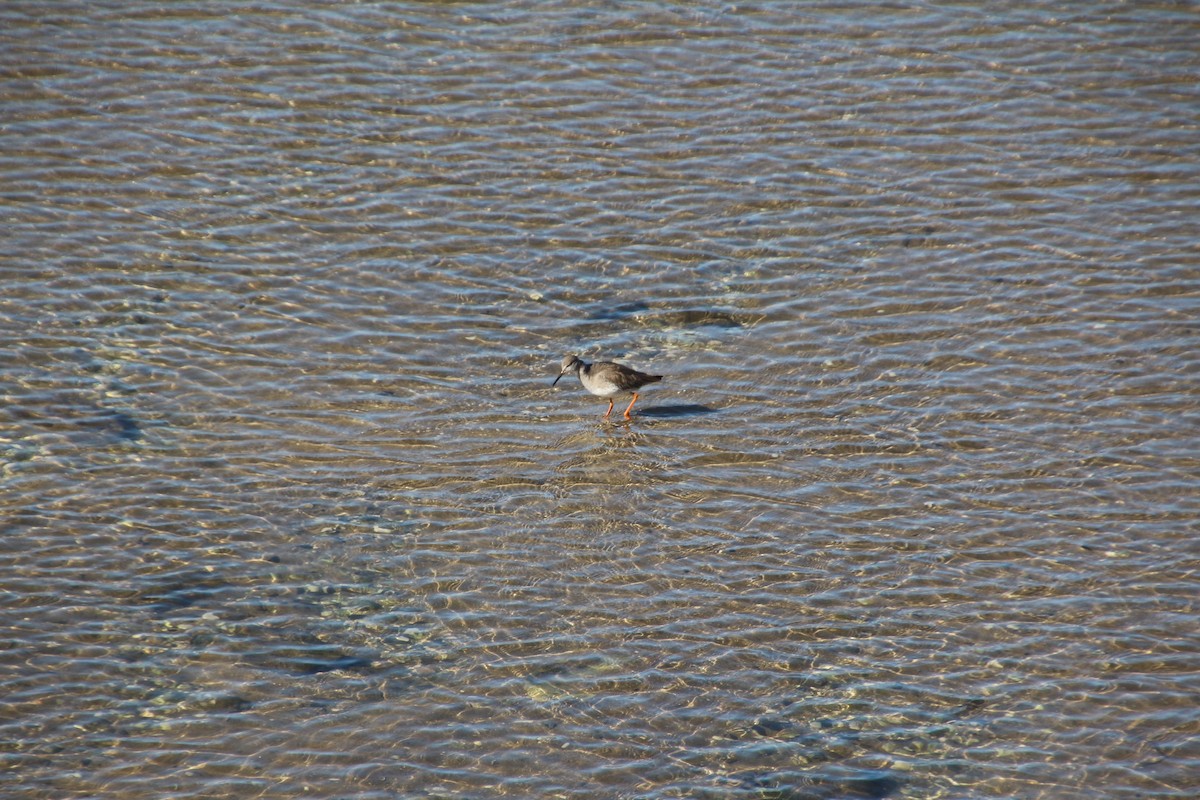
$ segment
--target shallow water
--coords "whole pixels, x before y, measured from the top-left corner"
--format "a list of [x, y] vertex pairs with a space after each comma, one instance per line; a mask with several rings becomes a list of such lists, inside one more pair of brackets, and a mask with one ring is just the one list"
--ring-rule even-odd
[[[1192, 798], [1200, 785], [1198, 558], [1200, 271], [1200, 16], [1186, 4], [681, 5], [561, 4], [245, 4], [5, 4], [0, 10], [0, 163], [5, 235], [0, 261], [0, 543], [10, 568], [0, 573], [0, 758], [8, 797]], [[549, 386], [566, 352], [665, 373], [624, 422], [572, 380]]]

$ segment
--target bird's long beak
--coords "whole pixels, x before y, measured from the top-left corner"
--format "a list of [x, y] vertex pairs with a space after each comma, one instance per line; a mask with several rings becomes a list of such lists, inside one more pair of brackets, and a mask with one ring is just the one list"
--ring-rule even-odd
[[552, 386], [556, 385], [558, 381], [562, 376], [566, 374], [566, 372], [560, 372], [560, 373], [555, 379], [552, 383]]

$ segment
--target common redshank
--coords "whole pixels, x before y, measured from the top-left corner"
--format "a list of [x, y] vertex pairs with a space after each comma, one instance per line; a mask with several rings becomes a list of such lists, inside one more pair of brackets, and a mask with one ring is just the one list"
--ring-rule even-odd
[[598, 361], [591, 364], [585, 363], [577, 355], [568, 355], [563, 359], [560, 372], [551, 385], [555, 385], [564, 375], [573, 372], [577, 374], [584, 388], [592, 394], [609, 400], [609, 406], [604, 417], [610, 417], [616, 397], [633, 396], [623, 415], [627, 419], [631, 418], [630, 411], [638, 398], [638, 391], [647, 384], [660, 381], [663, 376], [647, 374], [614, 362]]

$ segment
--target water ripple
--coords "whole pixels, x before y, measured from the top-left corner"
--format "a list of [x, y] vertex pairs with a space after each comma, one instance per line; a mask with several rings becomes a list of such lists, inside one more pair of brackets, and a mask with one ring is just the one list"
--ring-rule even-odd
[[[1194, 15], [1182, 8], [874, 8], [667, 5], [588, 7], [569, 2], [504, 7], [251, 5], [232, 16], [198, 3], [85, 5], [0, 11], [6, 246], [0, 258], [0, 544], [11, 566], [0, 588], [5, 630], [3, 762], [21, 796], [474, 796], [1189, 797], [1196, 769], [1194, 706], [1197, 323]], [[667, 376], [641, 397], [632, 420], [601, 419], [605, 403], [553, 378], [566, 352], [620, 360]]]

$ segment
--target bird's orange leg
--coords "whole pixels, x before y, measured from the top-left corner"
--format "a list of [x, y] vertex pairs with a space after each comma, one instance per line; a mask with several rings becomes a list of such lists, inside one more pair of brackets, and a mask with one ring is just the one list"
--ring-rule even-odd
[[624, 413], [624, 418], [629, 419], [630, 417], [630, 411], [638, 398], [638, 394], [633, 392], [631, 401]]
[[610, 398], [609, 405], [608, 409], [604, 416], [605, 418], [609, 417], [613, 409], [614, 402], [612, 398]]

